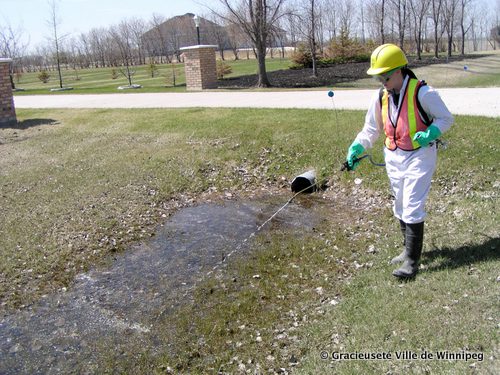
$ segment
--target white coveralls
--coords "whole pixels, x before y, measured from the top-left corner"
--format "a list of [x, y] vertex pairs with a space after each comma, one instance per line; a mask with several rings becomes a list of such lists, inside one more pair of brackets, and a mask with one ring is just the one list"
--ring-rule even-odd
[[[422, 147], [413, 151], [405, 151], [398, 148], [393, 151], [385, 148], [384, 153], [387, 172], [395, 199], [393, 208], [394, 214], [397, 218], [409, 224], [415, 224], [423, 222], [426, 215], [425, 204], [430, 188], [432, 176], [436, 167], [437, 155], [437, 146], [433, 144], [427, 147]], [[431, 87], [426, 85], [421, 87], [418, 93], [418, 99], [424, 111], [435, 126], [443, 133], [449, 129], [454, 121], [453, 117], [437, 92]], [[378, 90], [374, 95], [365, 118], [365, 123], [361, 132], [357, 135], [356, 139], [366, 149], [371, 148], [381, 133], [385, 136], [384, 132], [379, 94]], [[406, 76], [399, 97], [399, 102], [396, 107], [391, 94], [389, 100], [389, 115], [393, 122], [396, 123], [399, 110], [410, 77]]]

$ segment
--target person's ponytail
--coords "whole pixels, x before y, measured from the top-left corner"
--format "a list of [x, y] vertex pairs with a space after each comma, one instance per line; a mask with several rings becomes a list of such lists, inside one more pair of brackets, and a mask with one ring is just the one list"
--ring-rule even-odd
[[414, 79], [418, 79], [413, 71], [406, 66], [405, 66], [401, 69], [403, 76], [404, 77], [409, 76], [409, 77]]

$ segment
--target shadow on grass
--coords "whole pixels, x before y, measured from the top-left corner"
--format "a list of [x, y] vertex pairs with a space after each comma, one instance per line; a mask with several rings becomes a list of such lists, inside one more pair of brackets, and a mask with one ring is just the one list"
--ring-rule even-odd
[[1, 128], [4, 128], [24, 130], [30, 128], [38, 126], [47, 125], [54, 125], [58, 124], [58, 121], [53, 119], [27, 119], [25, 120], [11, 123], [1, 126]]
[[500, 238], [490, 238], [486, 241], [480, 244], [469, 246], [465, 245], [458, 248], [450, 248], [446, 247], [442, 248], [436, 248], [430, 251], [423, 253], [423, 258], [429, 266], [426, 271], [439, 271], [445, 269], [454, 269], [481, 262], [486, 262], [492, 260], [496, 260], [500, 259], [500, 253], [499, 248], [500, 242]]

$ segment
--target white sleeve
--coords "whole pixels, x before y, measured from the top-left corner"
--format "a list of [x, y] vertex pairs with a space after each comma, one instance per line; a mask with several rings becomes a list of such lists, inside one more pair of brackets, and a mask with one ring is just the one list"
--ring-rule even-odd
[[434, 126], [438, 127], [441, 132], [442, 133], [446, 132], [452, 125], [454, 121], [453, 115], [452, 115], [436, 90], [429, 86], [422, 86], [418, 94], [418, 98], [423, 110], [425, 111]]
[[381, 109], [379, 97], [379, 90], [373, 96], [368, 110], [365, 117], [365, 122], [362, 130], [357, 134], [356, 140], [366, 149], [372, 148], [374, 144], [378, 138], [382, 129], [383, 129], [382, 122], [381, 113]]

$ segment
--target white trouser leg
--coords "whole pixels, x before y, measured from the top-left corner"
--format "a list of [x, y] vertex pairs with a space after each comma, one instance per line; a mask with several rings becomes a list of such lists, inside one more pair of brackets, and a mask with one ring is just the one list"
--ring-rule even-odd
[[406, 223], [419, 223], [423, 221], [426, 215], [425, 208], [425, 203], [430, 189], [432, 176], [435, 170], [437, 158], [437, 150], [435, 146], [431, 146], [410, 152], [397, 149], [398, 150], [392, 151], [385, 149], [385, 156], [386, 168], [394, 198], [394, 204], [393, 208], [395, 216]]

